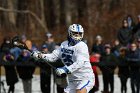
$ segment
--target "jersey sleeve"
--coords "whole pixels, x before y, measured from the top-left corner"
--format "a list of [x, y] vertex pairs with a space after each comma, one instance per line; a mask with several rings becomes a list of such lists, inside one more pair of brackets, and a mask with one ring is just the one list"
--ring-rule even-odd
[[86, 44], [85, 44], [83, 45], [82, 45], [78, 47], [77, 46], [76, 60], [72, 65], [68, 66], [67, 67], [67, 68], [71, 73], [79, 69], [80, 67], [81, 69], [83, 65], [84, 67], [84, 63], [88, 61], [89, 61], [89, 55], [88, 48]]
[[47, 62], [54, 62], [59, 59], [60, 55], [60, 48], [56, 49], [51, 53], [49, 54], [42, 54], [42, 59]]

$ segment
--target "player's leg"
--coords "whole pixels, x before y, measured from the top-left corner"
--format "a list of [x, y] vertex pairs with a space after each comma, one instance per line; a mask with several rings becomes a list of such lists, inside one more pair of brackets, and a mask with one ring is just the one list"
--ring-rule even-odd
[[78, 81], [77, 84], [78, 84], [76, 89], [76, 93], [89, 93], [89, 91], [93, 88], [94, 84], [94, 80], [81, 80], [83, 81]]
[[93, 79], [89, 80], [81, 80], [70, 82], [69, 81], [69, 86], [68, 84], [67, 88], [64, 89], [64, 93], [87, 93], [93, 88], [94, 84], [95, 83]]

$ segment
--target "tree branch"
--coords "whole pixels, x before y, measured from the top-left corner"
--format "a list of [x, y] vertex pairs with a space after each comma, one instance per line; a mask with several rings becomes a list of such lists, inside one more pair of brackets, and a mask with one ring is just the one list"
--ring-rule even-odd
[[38, 23], [39, 21], [39, 23], [46, 32], [48, 31], [48, 30], [44, 23], [43, 22], [36, 14], [29, 10], [18, 10], [6, 9], [2, 7], [0, 7], [0, 11], [9, 12], [13, 12], [20, 13], [29, 14], [35, 18], [35, 21], [36, 19]]

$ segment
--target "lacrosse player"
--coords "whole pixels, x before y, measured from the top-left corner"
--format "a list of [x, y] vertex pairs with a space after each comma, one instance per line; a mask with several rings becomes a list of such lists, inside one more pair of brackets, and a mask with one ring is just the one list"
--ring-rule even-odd
[[72, 24], [74, 25], [70, 25], [68, 29], [68, 37], [66, 41], [62, 42], [60, 47], [52, 52], [51, 54], [44, 54], [38, 51], [33, 51], [31, 54], [32, 57], [38, 60], [38, 59], [42, 59], [46, 61], [44, 62], [54, 62], [59, 59], [63, 62], [65, 66], [56, 69], [56, 74], [60, 76], [63, 74], [67, 74], [69, 82], [68, 86], [64, 89], [64, 93], [87, 93], [93, 88], [94, 84], [94, 76], [89, 60], [89, 54], [87, 45], [82, 41], [84, 33], [83, 27], [81, 25], [77, 24]]

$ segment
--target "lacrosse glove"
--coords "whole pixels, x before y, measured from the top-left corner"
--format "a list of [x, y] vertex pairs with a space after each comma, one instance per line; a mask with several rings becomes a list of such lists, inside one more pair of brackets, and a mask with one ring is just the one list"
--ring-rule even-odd
[[64, 66], [64, 67], [57, 68], [55, 71], [58, 76], [67, 75], [69, 73], [70, 73], [68, 69]]

